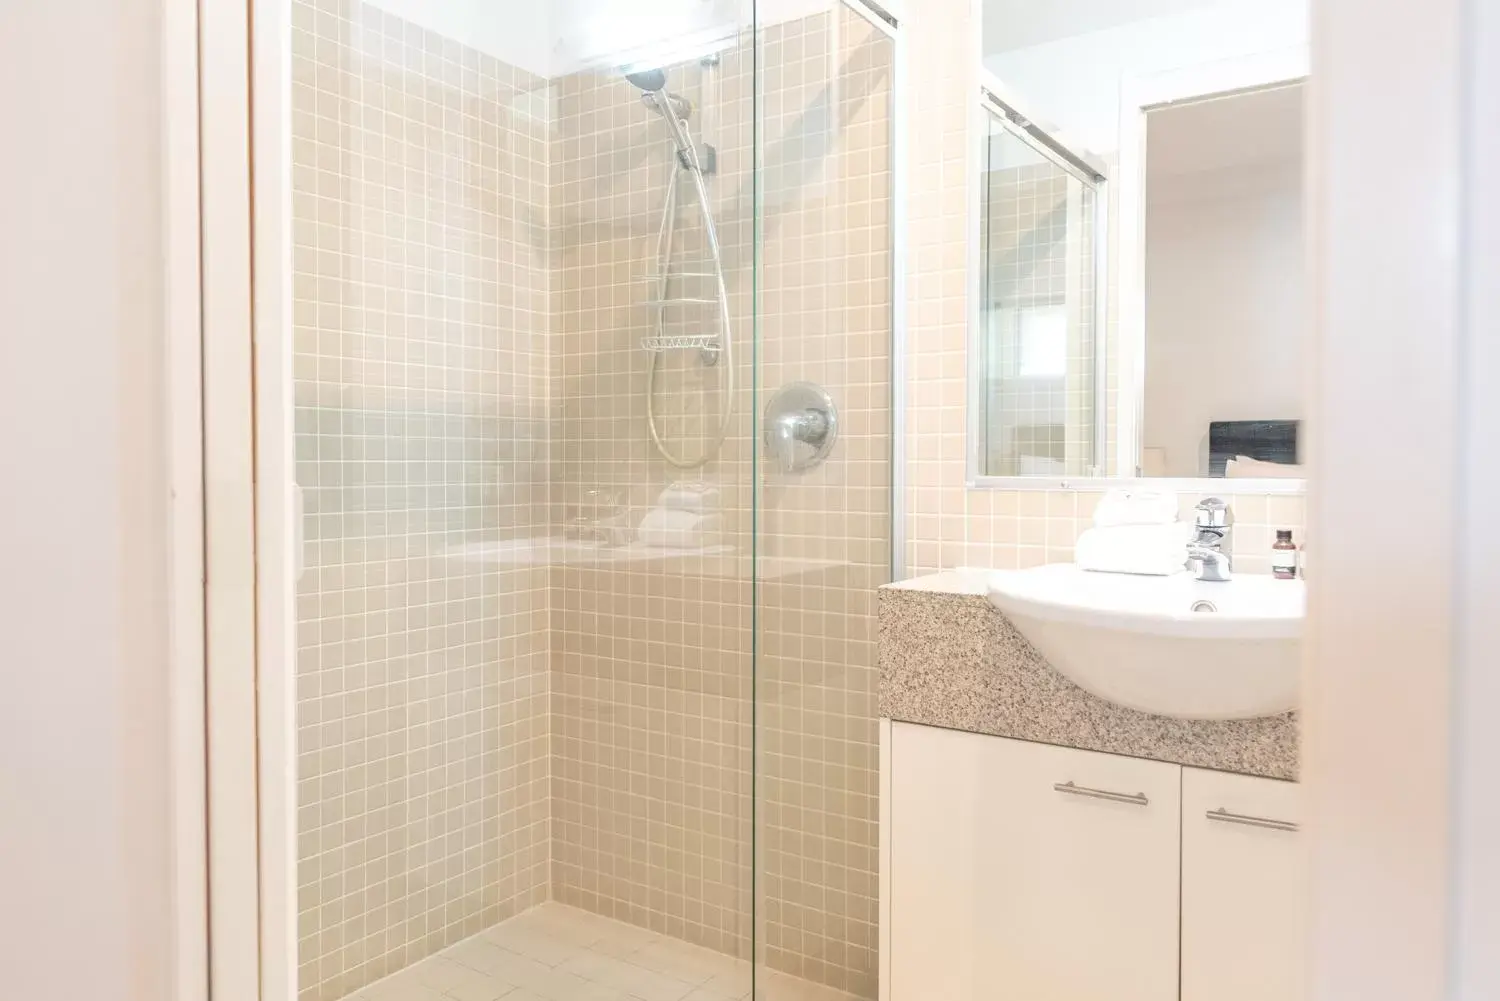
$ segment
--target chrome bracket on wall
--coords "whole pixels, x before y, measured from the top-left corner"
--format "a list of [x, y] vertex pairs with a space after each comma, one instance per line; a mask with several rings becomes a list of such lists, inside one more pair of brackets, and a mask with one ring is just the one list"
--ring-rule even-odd
[[821, 387], [809, 382], [799, 381], [784, 386], [773, 395], [766, 408], [764, 420], [764, 435], [772, 468], [781, 473], [798, 473], [805, 472], [821, 464], [832, 449], [837, 438], [838, 416], [836, 407], [830, 395]]

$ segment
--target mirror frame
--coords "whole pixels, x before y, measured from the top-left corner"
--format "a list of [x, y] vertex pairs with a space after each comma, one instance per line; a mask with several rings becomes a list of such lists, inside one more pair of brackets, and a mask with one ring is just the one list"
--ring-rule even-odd
[[[1147, 112], [1164, 106], [1305, 81], [1309, 75], [1309, 48], [1301, 45], [1262, 51], [1241, 57], [1189, 64], [1169, 71], [1121, 79], [1119, 163], [1113, 179], [1100, 183], [1101, 214], [1108, 219], [1109, 186], [1113, 184], [1118, 202], [1118, 320], [1117, 469], [1130, 471], [1131, 475], [1061, 477], [982, 476], [979, 463], [982, 440], [978, 419], [981, 382], [977, 361], [981, 347], [980, 313], [980, 143], [971, 143], [969, 293], [971, 297], [968, 378], [969, 429], [967, 483], [968, 488], [1021, 490], [1102, 489], [1130, 485], [1182, 492], [1246, 494], [1305, 494], [1307, 480], [1288, 478], [1146, 478], [1140, 476], [1141, 430], [1145, 384], [1145, 178]], [[1003, 84], [986, 71], [980, 72], [985, 89], [1004, 95]], [[976, 127], [988, 130], [988, 108], [982, 100], [975, 114]], [[1107, 349], [1107, 322], [1100, 318], [1101, 346]], [[1109, 232], [1101, 228], [1106, 237], [1098, 244], [1107, 256]], [[1101, 310], [1108, 310], [1107, 295], [1100, 294]], [[1096, 370], [1109, 374], [1102, 360]], [[1100, 274], [1108, 274], [1106, 255]]]

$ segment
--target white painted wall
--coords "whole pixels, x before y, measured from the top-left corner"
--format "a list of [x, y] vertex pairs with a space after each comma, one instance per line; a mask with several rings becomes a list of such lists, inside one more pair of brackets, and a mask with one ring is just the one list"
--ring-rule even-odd
[[1166, 450], [1165, 476], [1207, 476], [1208, 424], [1216, 420], [1304, 419], [1305, 415], [1300, 371], [1307, 330], [1301, 175], [1296, 166], [1223, 169], [1150, 181], [1146, 217], [1146, 386], [1143, 447]]
[[[587, 67], [677, 63], [705, 52], [724, 48], [752, 24], [763, 27], [831, 10], [842, 0], [551, 0], [551, 27], [554, 39], [550, 73], [555, 78]], [[899, 17], [903, 8], [899, 0], [883, 0], [881, 6]]]
[[[588, 67], [648, 62], [656, 57], [671, 63], [714, 48], [715, 40], [729, 40], [753, 23], [774, 24], [828, 10], [839, 0], [685, 0], [367, 0], [390, 13], [545, 78], [555, 78]], [[882, 7], [899, 16], [903, 7], [898, 0], [884, 0]]]
[[5, 458], [0, 517], [0, 965], [4, 997], [40, 1001], [161, 1001], [172, 996], [172, 836], [169, 772], [168, 513], [164, 255], [163, 0], [83, 0], [66, 4], [20, 0], [6, 4], [0, 36], [0, 121], [5, 121], [6, 155], [0, 159], [0, 449]]
[[1121, 78], [1141, 77], [1194, 64], [1308, 45], [1308, 0], [1225, 0], [1193, 9], [1024, 48], [986, 55], [985, 64], [1038, 119], [1060, 130], [1068, 142], [1104, 155], [1118, 149]]
[[550, 76], [555, 42], [553, 27], [555, 2], [550, 0], [395, 0], [368, 0], [373, 4], [397, 16], [512, 65], [544, 77]]
[[1160, 16], [1203, 5], [1207, 0], [1048, 0], [1044, 4], [1033, 0], [983, 0], [984, 53], [990, 54], [1039, 44], [1087, 32], [1100, 30], [1134, 21]]

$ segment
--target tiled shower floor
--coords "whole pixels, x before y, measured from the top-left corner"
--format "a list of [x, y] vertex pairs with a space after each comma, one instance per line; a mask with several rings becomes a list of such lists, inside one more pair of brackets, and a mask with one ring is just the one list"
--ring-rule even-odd
[[[561, 904], [547, 902], [355, 993], [348, 1001], [740, 1001], [751, 996], [750, 963]], [[780, 974], [762, 974], [762, 1001], [854, 1001], [853, 996]]]

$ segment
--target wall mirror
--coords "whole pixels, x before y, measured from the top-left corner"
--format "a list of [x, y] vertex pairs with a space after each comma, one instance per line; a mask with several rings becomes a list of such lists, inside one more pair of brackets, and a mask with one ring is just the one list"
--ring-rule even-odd
[[985, 64], [975, 102], [971, 185], [969, 479], [974, 486], [1043, 488], [1145, 478], [1180, 489], [1290, 493], [1304, 489], [1303, 353], [1309, 323], [1304, 284], [1303, 145], [1308, 9], [1302, 0], [1135, 0], [1131, 2], [984, 0]]

